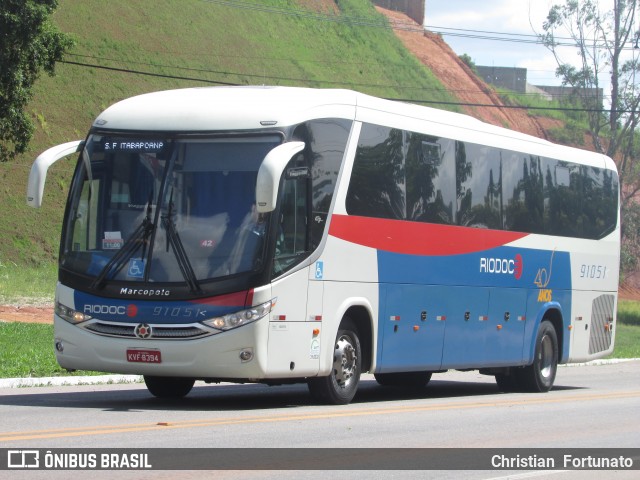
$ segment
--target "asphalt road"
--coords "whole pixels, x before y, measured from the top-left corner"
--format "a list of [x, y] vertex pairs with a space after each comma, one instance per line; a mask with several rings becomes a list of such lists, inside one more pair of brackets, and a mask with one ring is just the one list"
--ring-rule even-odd
[[[263, 447], [290, 448], [497, 448], [555, 448], [560, 450], [578, 448], [640, 448], [640, 360], [615, 364], [560, 367], [554, 389], [547, 394], [499, 393], [492, 378], [473, 372], [453, 372], [435, 375], [425, 391], [411, 392], [378, 386], [371, 376], [365, 376], [354, 402], [346, 406], [327, 406], [314, 404], [304, 385], [270, 387], [259, 385], [212, 385], [198, 384], [187, 398], [180, 401], [164, 401], [153, 398], [142, 384], [19, 388], [0, 388], [0, 449], [117, 448], [228, 448], [240, 449]], [[578, 478], [610, 478], [606, 473], [569, 471], [539, 472], [497, 470], [493, 471], [362, 472], [335, 472], [353, 478], [555, 478], [559, 480]], [[90, 473], [97, 478], [201, 478], [203, 472], [103, 472]], [[268, 472], [260, 472], [260, 478], [327, 478], [320, 471]], [[75, 472], [0, 472], [0, 478], [10, 473], [12, 478], [67, 478]], [[243, 471], [215, 472], [217, 478], [255, 478], [258, 472]], [[638, 470], [617, 472], [615, 478], [638, 478]]]

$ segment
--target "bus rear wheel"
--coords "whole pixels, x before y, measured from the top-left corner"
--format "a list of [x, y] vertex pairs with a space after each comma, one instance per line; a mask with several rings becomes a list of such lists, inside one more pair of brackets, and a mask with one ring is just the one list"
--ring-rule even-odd
[[308, 387], [311, 394], [314, 398], [324, 403], [335, 404], [348, 404], [353, 398], [357, 390], [361, 372], [361, 349], [357, 329], [351, 319], [344, 318], [338, 331], [334, 345], [334, 350], [332, 370], [328, 376], [308, 379]]
[[534, 358], [532, 365], [516, 370], [518, 383], [525, 391], [536, 392], [548, 392], [552, 387], [556, 376], [559, 354], [557, 334], [551, 322], [547, 320], [543, 320], [540, 325], [536, 338]]
[[174, 377], [144, 376], [144, 380], [147, 388], [152, 395], [159, 398], [171, 398], [175, 399], [184, 397], [190, 392], [196, 380], [191, 378]]

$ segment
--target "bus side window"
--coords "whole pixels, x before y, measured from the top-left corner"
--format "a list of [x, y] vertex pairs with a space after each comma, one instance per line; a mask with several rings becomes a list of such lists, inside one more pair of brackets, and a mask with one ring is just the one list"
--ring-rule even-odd
[[276, 247], [274, 262], [274, 274], [280, 274], [295, 264], [300, 257], [306, 255], [309, 249], [308, 218], [309, 176], [307, 167], [297, 167], [293, 166], [287, 169], [283, 183], [283, 189], [282, 200], [277, 228]]

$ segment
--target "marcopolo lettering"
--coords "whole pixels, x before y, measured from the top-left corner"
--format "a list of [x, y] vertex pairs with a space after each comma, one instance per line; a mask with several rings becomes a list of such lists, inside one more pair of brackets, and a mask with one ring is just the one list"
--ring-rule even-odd
[[171, 291], [166, 289], [135, 289], [124, 287], [120, 290], [120, 295], [126, 295], [147, 296], [170, 296]]

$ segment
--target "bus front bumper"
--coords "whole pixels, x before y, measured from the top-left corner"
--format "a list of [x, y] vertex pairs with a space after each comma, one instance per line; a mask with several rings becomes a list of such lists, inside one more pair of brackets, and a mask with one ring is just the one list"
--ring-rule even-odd
[[268, 340], [268, 318], [232, 330], [202, 338], [189, 340], [168, 340], [129, 338], [119, 338], [96, 334], [63, 320], [56, 315], [54, 319], [55, 345], [56, 358], [61, 367], [70, 370], [84, 370], [126, 374], [187, 377], [199, 379], [234, 379], [259, 380], [265, 378], [267, 363], [266, 353]]

